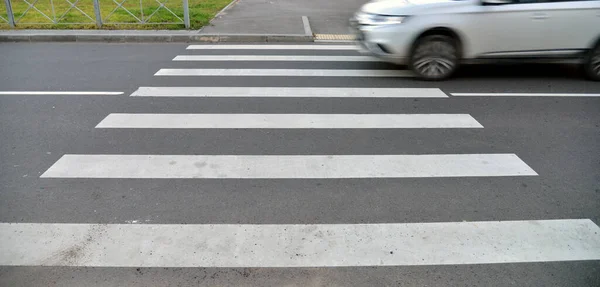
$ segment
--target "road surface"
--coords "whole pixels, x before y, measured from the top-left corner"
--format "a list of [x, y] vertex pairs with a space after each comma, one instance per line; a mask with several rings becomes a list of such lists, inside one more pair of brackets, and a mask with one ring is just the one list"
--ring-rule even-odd
[[0, 286], [555, 286], [600, 286], [600, 84], [583, 80], [574, 67], [536, 65], [464, 67], [452, 81], [420, 82], [404, 69], [358, 54], [351, 46], [340, 44], [219, 46], [172, 44], [2, 43], [0, 53]]

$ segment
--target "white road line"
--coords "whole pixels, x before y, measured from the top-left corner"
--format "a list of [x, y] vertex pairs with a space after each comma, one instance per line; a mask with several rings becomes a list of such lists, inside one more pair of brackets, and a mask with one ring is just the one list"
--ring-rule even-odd
[[186, 48], [189, 50], [357, 50], [357, 47], [354, 45], [326, 45], [321, 44], [317, 45], [191, 45]]
[[463, 97], [600, 97], [600, 94], [566, 93], [451, 93], [452, 96]]
[[406, 70], [367, 70], [315, 69], [160, 69], [154, 76], [297, 76], [320, 77], [413, 77], [412, 73]]
[[140, 87], [130, 96], [145, 97], [294, 97], [327, 98], [335, 97], [344, 98], [449, 98], [446, 94], [439, 89], [435, 88], [305, 88], [249, 87]]
[[77, 266], [100, 267], [317, 267], [372, 266], [451, 265], [600, 260], [600, 228], [589, 219], [565, 219], [560, 220], [465, 222], [427, 223], [347, 224], [283, 225], [245, 225], [227, 224], [205, 225], [183, 224], [66, 224], [44, 223], [0, 223], [0, 266]]
[[108, 96], [113, 95], [122, 95], [124, 92], [119, 92], [97, 91], [0, 91], [0, 95], [100, 95], [104, 95]]
[[294, 56], [296, 55], [284, 56], [258, 55], [181, 55], [175, 57], [172, 61], [308, 61], [331, 62], [380, 62], [377, 58], [366, 56]]
[[63, 156], [40, 177], [45, 178], [216, 178], [227, 179], [260, 178], [264, 179], [279, 178], [418, 178], [441, 177], [486, 177], [509, 176], [536, 176], [536, 172], [514, 154], [458, 154], [436, 155], [232, 155], [80, 155], [68, 154]]
[[99, 123], [95, 128], [138, 128], [171, 129], [389, 129], [432, 128], [484, 128], [481, 124], [468, 114], [136, 114], [110, 114]]

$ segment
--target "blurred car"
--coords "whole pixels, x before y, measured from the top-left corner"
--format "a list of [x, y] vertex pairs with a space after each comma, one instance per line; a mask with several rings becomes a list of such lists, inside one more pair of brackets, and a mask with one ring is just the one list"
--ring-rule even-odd
[[576, 62], [584, 65], [586, 73], [592, 80], [600, 80], [600, 1], [491, 0], [381, 0], [368, 2], [350, 20], [350, 25], [362, 50], [390, 62], [407, 65], [422, 79], [431, 80], [441, 80], [450, 77], [461, 63], [479, 63], [506, 60], [545, 62]]

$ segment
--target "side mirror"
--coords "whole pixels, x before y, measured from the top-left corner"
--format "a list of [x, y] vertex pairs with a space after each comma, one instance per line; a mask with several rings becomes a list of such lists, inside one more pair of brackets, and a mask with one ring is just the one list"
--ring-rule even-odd
[[482, 5], [499, 5], [510, 4], [514, 2], [511, 0], [481, 0]]

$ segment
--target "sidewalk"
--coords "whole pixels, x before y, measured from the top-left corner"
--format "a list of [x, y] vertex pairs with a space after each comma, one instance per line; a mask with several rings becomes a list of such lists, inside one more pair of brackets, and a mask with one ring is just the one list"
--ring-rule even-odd
[[201, 33], [206, 34], [304, 34], [302, 16], [307, 16], [314, 34], [348, 34], [348, 20], [367, 0], [290, 0], [236, 0], [233, 4], [218, 15], [209, 25], [201, 29]]

